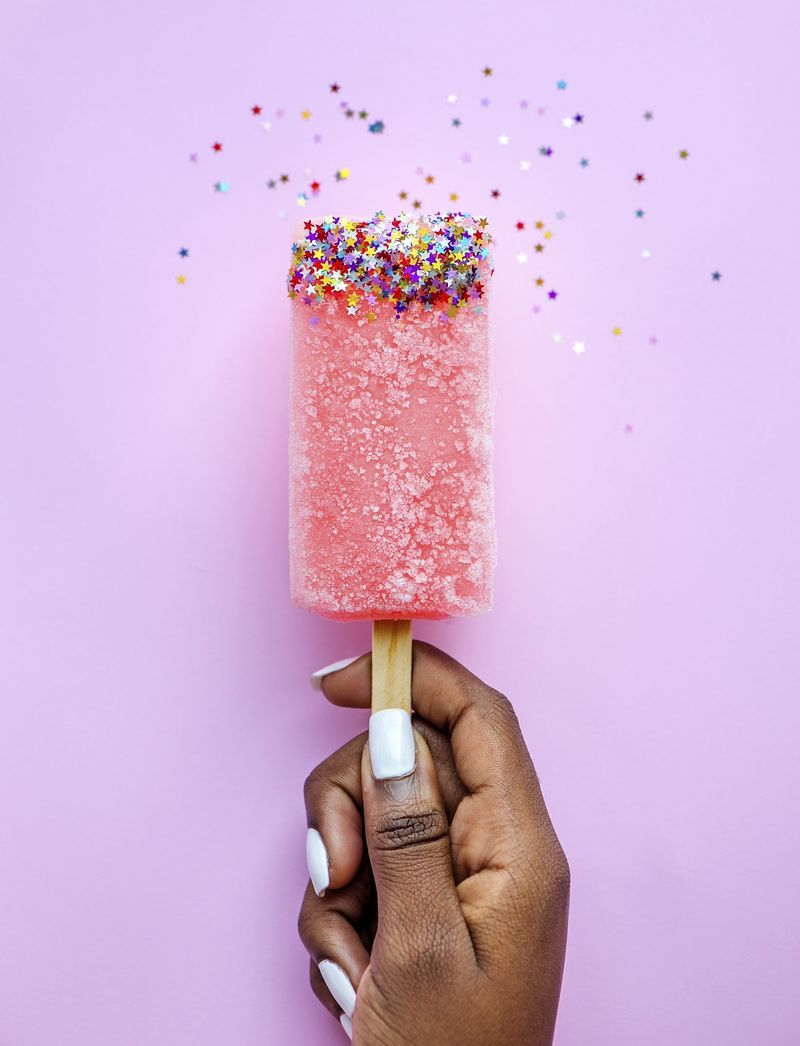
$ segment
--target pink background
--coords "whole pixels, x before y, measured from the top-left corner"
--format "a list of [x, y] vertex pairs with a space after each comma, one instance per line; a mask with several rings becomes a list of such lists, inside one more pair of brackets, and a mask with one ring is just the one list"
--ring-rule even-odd
[[[323, 186], [308, 214], [396, 208], [403, 187], [435, 209], [457, 190], [461, 208], [488, 213], [498, 237], [494, 308], [497, 395], [496, 462], [499, 562], [493, 613], [418, 629], [515, 699], [574, 878], [571, 936], [557, 1042], [563, 1046], [785, 1046], [798, 1041], [798, 609], [797, 219], [796, 64], [789, 4], [717, 2], [399, 5], [50, 1], [3, 8], [3, 221], [1, 445], [0, 1044], [7, 1046], [245, 1046], [342, 1043], [342, 1031], [313, 999], [294, 923], [305, 880], [302, 780], [314, 764], [364, 725], [364, 715], [330, 709], [306, 683], [312, 669], [366, 648], [369, 627], [336, 625], [289, 606], [286, 545], [287, 309], [283, 286], [296, 192], [317, 175]], [[387, 121], [383, 136], [343, 117], [326, 85], [336, 79], [344, 99]], [[540, 217], [555, 234], [541, 260], [532, 256], [531, 224]], [[532, 285], [540, 272], [560, 293], [554, 303]], [[270, 192], [263, 183], [285, 170], [291, 185]], [[248, 110], [259, 102], [269, 131]], [[560, 120], [584, 112], [582, 127]]]

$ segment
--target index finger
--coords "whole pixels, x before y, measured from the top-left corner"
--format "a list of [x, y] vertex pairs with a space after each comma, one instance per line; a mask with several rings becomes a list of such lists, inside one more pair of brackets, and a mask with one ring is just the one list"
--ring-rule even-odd
[[[449, 733], [457, 770], [463, 784], [471, 794], [490, 787], [506, 792], [521, 784], [530, 797], [532, 788], [539, 795], [538, 783], [517, 718], [509, 701], [444, 652], [424, 642], [414, 641], [412, 669], [412, 707], [433, 724]], [[325, 676], [322, 682], [322, 692], [331, 703], [345, 707], [369, 707], [371, 700], [371, 657], [368, 653], [341, 669]]]

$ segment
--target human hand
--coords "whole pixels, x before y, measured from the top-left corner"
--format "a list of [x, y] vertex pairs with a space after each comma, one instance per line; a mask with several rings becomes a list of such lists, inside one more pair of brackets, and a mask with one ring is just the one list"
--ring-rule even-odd
[[[359, 1046], [548, 1046], [552, 1043], [566, 946], [570, 870], [545, 807], [536, 775], [511, 703], [445, 654], [426, 644], [414, 642], [412, 692], [417, 765], [409, 777], [375, 780], [365, 733], [346, 744], [312, 771], [305, 784], [311, 875], [299, 917], [299, 933], [311, 957], [311, 984], [316, 994]], [[321, 686], [327, 699], [338, 706], [370, 707], [370, 655], [322, 677]]]

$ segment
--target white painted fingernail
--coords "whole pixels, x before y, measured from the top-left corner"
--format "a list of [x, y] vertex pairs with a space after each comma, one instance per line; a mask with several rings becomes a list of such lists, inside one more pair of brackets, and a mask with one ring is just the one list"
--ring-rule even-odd
[[309, 828], [307, 832], [306, 845], [306, 853], [309, 875], [314, 889], [318, 896], [322, 897], [330, 884], [329, 865], [327, 850], [320, 834], [316, 829]]
[[353, 1036], [352, 1021], [345, 1013], [342, 1013], [340, 1017], [340, 1022], [348, 1037], [352, 1041]]
[[332, 663], [318, 670], [311, 675], [311, 685], [313, 689], [320, 691], [322, 687], [322, 681], [324, 677], [348, 666], [358, 659], [359, 655], [355, 657], [347, 658]]
[[335, 1001], [348, 1017], [352, 1017], [356, 1000], [356, 993], [346, 973], [336, 964], [326, 959], [319, 962], [319, 969], [324, 981]]
[[398, 778], [406, 776], [414, 770], [416, 755], [414, 737], [410, 716], [404, 709], [390, 708], [372, 714], [369, 723], [369, 750], [373, 776], [379, 780]]

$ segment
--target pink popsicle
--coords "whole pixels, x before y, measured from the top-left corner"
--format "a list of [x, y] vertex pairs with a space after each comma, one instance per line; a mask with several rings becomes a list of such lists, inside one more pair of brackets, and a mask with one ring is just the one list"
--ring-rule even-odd
[[491, 606], [495, 548], [491, 455], [492, 406], [487, 295], [491, 264], [486, 220], [456, 213], [391, 218], [380, 213], [370, 220], [329, 218], [305, 223], [297, 235], [289, 278], [294, 340], [290, 440], [290, 544], [292, 597], [298, 605], [336, 619], [406, 619], [478, 614]]

